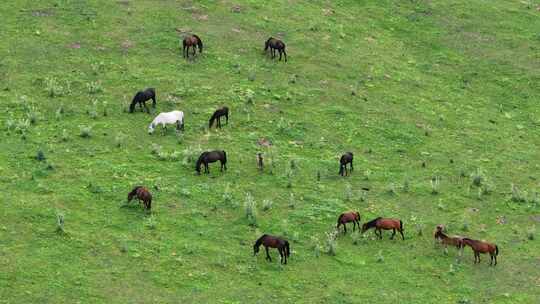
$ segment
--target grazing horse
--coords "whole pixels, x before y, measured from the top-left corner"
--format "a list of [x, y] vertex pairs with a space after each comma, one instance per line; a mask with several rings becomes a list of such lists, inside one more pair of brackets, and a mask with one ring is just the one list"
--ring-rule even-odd
[[182, 42], [183, 48], [183, 57], [189, 58], [189, 51], [190, 47], [193, 48], [192, 56], [196, 55], [196, 47], [200, 48], [199, 49], [199, 53], [202, 53], [203, 48], [203, 44], [201, 39], [197, 35], [193, 34], [192, 34], [185, 37], [184, 38]]
[[290, 255], [290, 249], [288, 241], [281, 238], [265, 234], [256, 241], [253, 247], [254, 251], [254, 256], [259, 252], [259, 248], [261, 244], [265, 247], [266, 253], [266, 258], [268, 261], [272, 261], [271, 256], [270, 258], [268, 247], [277, 248], [280, 255], [282, 264], [287, 264], [287, 259]]
[[350, 165], [350, 172], [354, 171], [353, 170], [353, 159], [354, 157], [352, 152], [347, 152], [341, 156], [340, 161], [340, 168], [339, 173], [341, 176], [348, 175], [347, 166], [348, 162]]
[[127, 200], [128, 198], [128, 203], [135, 197], [138, 199], [139, 203], [143, 203], [145, 208], [149, 210], [151, 209], [152, 197], [151, 193], [148, 190], [148, 189], [142, 186], [136, 186], [128, 195]]
[[379, 233], [378, 235], [381, 240], [382, 238], [382, 229], [387, 230], [394, 230], [390, 239], [393, 239], [396, 233], [396, 230], [399, 231], [402, 236], [403, 241], [404, 240], [403, 227], [403, 222], [399, 219], [395, 219], [378, 217], [370, 222], [365, 223], [362, 227], [362, 233], [372, 228], [375, 228], [375, 233], [377, 236], [377, 230]]
[[184, 115], [182, 111], [172, 111], [170, 112], [163, 112], [156, 116], [150, 125], [149, 124], [148, 130], [149, 134], [152, 134], [157, 126], [160, 125], [162, 126], [163, 134], [165, 134], [166, 130], [166, 124], [175, 124], [177, 130], [184, 130]]
[[271, 37], [265, 42], [265, 46], [264, 51], [266, 52], [270, 47], [270, 53], [272, 58], [275, 58], [275, 51], [278, 50], [279, 54], [279, 60], [280, 62], [282, 58], [282, 54], [283, 54], [285, 58], [285, 62], [287, 62], [287, 55], [285, 49], [286, 47], [283, 41], [280, 40], [272, 37]]
[[448, 245], [456, 247], [461, 257], [463, 250], [464, 247], [463, 238], [462, 238], [458, 236], [454, 236], [450, 237], [443, 233], [443, 226], [441, 225], [437, 225], [435, 235], [434, 233], [434, 238], [442, 244], [445, 248], [445, 250], [447, 249]]
[[138, 103], [141, 110], [142, 111], [143, 104], [145, 108], [148, 113], [151, 113], [146, 105], [146, 101], [152, 99], [153, 103], [152, 102], [152, 107], [155, 108], [156, 106], [156, 102], [155, 89], [153, 88], [147, 88], [146, 90], [142, 91], [138, 91], [133, 98], [129, 108], [129, 112], [132, 113], [134, 112], [136, 104]]
[[229, 111], [228, 107], [225, 106], [215, 111], [209, 120], [209, 129], [211, 128], [215, 120], [217, 119], [217, 127], [220, 128], [221, 128], [221, 117], [224, 116], [225, 116], [226, 122], [228, 125]]
[[219, 160], [221, 164], [221, 171], [223, 171], [223, 169], [227, 170], [227, 166], [226, 165], [227, 161], [226, 152], [224, 151], [214, 150], [216, 151], [207, 151], [202, 153], [198, 159], [196, 163], [196, 168], [195, 168], [198, 174], [200, 174], [201, 166], [201, 164], [203, 164], [205, 168], [205, 173], [209, 173], [209, 168], [208, 164], [211, 163], [215, 162]]
[[342, 224], [344, 228], [344, 233], [347, 233], [346, 227], [346, 223], [351, 222], [353, 222], [353, 230], [354, 232], [357, 225], [360, 230], [360, 216], [359, 212], [355, 212], [351, 211], [343, 213], [338, 217], [336, 229], [340, 229], [339, 228]]
[[[480, 254], [490, 253], [490, 265], [497, 266], [497, 258], [499, 251], [498, 246], [495, 244], [483, 241], [470, 239], [468, 238], [463, 238], [464, 245], [470, 246], [474, 253], [474, 257], [475, 259], [474, 263], [480, 263]], [[494, 260], [494, 265], [493, 263]]]

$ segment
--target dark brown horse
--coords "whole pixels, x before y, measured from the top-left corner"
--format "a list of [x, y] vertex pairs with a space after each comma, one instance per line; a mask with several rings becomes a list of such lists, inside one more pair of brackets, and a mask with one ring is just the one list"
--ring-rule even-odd
[[468, 238], [463, 238], [464, 245], [470, 246], [474, 253], [474, 257], [475, 259], [474, 263], [480, 263], [480, 254], [490, 253], [490, 265], [497, 266], [497, 258], [499, 251], [498, 246], [495, 244], [483, 241], [470, 239]]
[[350, 164], [350, 172], [354, 171], [353, 170], [353, 159], [354, 157], [352, 152], [347, 152], [341, 156], [340, 161], [340, 168], [339, 173], [342, 177], [345, 173], [345, 175], [348, 175], [347, 166], [347, 164]]
[[196, 52], [196, 47], [200, 48], [199, 49], [199, 53], [202, 53], [203, 48], [203, 44], [201, 39], [196, 35], [192, 34], [185, 37], [184, 38], [182, 42], [183, 48], [183, 57], [189, 58], [189, 49], [191, 48], [193, 49], [192, 54], [192, 56], [194, 56]]
[[139, 203], [143, 203], [145, 208], [149, 210], [151, 209], [152, 197], [151, 193], [148, 190], [148, 189], [142, 186], [136, 186], [128, 195], [127, 200], [128, 198], [128, 203], [135, 197], [138, 199]]
[[228, 107], [225, 106], [215, 111], [209, 120], [209, 128], [211, 128], [215, 120], [217, 119], [217, 127], [220, 128], [221, 128], [221, 117], [224, 116], [225, 116], [226, 122], [228, 125], [229, 111]]
[[347, 212], [343, 213], [338, 217], [336, 229], [340, 229], [339, 228], [342, 224], [344, 228], [344, 233], [347, 233], [346, 227], [346, 223], [351, 222], [353, 222], [353, 231], [355, 231], [357, 224], [359, 229], [360, 229], [360, 216], [359, 212], [349, 211], [351, 212]]
[[152, 102], [152, 107], [155, 108], [156, 106], [156, 98], [155, 89], [153, 88], [147, 88], [146, 90], [142, 91], [138, 91], [133, 98], [133, 99], [130, 105], [129, 112], [132, 113], [134, 112], [136, 104], [138, 103], [141, 110], [142, 111], [143, 104], [145, 108], [148, 113], [151, 113], [146, 105], [146, 101], [152, 99], [153, 103]]
[[259, 252], [259, 248], [262, 244], [265, 248], [266, 252], [266, 258], [268, 261], [272, 261], [271, 257], [270, 257], [268, 248], [277, 248], [280, 255], [282, 264], [287, 264], [287, 259], [290, 255], [290, 247], [288, 241], [281, 238], [265, 234], [256, 241], [253, 247], [254, 251], [254, 256]]
[[381, 240], [382, 238], [382, 230], [394, 230], [390, 239], [393, 239], [396, 233], [396, 230], [399, 231], [402, 236], [403, 241], [404, 240], [403, 227], [403, 222], [399, 219], [395, 219], [378, 217], [370, 222], [365, 223], [362, 227], [362, 233], [372, 228], [375, 228], [375, 234], [379, 233], [378, 235]]
[[279, 53], [279, 60], [280, 62], [282, 58], [282, 54], [283, 54], [285, 58], [285, 62], [287, 62], [287, 55], [285, 49], [286, 47], [283, 41], [280, 40], [272, 37], [271, 37], [265, 42], [265, 46], [264, 51], [266, 52], [270, 47], [270, 53], [272, 58], [275, 58], [276, 54], [275, 53], [276, 49]]
[[201, 164], [203, 164], [205, 168], [205, 173], [209, 173], [209, 169], [208, 164], [211, 163], [215, 162], [219, 160], [221, 164], [221, 171], [223, 171], [223, 169], [227, 170], [227, 166], [226, 165], [227, 161], [226, 152], [224, 151], [214, 150], [216, 151], [207, 151], [202, 153], [196, 163], [196, 170], [200, 175]]
[[434, 236], [434, 238], [438, 241], [447, 249], [448, 245], [453, 246], [457, 248], [460, 256], [462, 255], [463, 249], [464, 247], [463, 238], [462, 238], [458, 236], [454, 236], [450, 237], [443, 233], [443, 226], [441, 225], [437, 225], [436, 230]]

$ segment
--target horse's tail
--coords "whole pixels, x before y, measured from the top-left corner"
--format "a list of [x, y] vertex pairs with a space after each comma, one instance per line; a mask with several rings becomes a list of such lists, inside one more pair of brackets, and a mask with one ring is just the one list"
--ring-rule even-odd
[[362, 220], [361, 219], [360, 213], [358, 212], [356, 212], [356, 214], [358, 217], [358, 221]]
[[495, 246], [495, 256], [498, 256], [499, 252], [498, 246], [496, 244]]
[[216, 115], [215, 112], [209, 120], [209, 129], [211, 128], [213, 124], [215, 119], [216, 119]]
[[201, 54], [203, 49], [203, 45], [202, 41], [199, 36], [198, 36], [194, 34], [193, 33], [193, 38], [194, 36], [197, 40], [197, 44], [199, 49], [199, 51]]
[[226, 152], [224, 151], [222, 151], [223, 155], [223, 164], [226, 164], [227, 163], [227, 159]]
[[289, 243], [290, 242], [286, 241], [285, 242], [286, 256], [289, 257], [290, 255], [290, 248]]
[[400, 224], [400, 231], [404, 232], [403, 231], [403, 224], [402, 220], [399, 220]]

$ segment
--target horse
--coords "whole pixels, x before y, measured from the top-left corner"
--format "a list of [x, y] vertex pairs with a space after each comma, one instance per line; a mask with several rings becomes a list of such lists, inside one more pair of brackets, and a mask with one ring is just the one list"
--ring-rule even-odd
[[224, 151], [214, 150], [216, 151], [209, 151], [203, 152], [197, 160], [195, 170], [196, 170], [198, 174], [200, 174], [201, 166], [201, 164], [203, 164], [205, 168], [205, 173], [209, 173], [209, 168], [208, 164], [211, 163], [215, 162], [219, 160], [221, 164], [221, 171], [223, 171], [223, 169], [227, 170], [227, 166], [226, 165], [227, 161], [226, 152]]
[[203, 48], [203, 44], [202, 41], [199, 36], [195, 35], [196, 34], [192, 34], [185, 37], [184, 38], [182, 42], [183, 48], [183, 57], [188, 58], [189, 58], [189, 48], [192, 47], [193, 49], [192, 57], [196, 54], [196, 47], [200, 48], [199, 49], [199, 53], [202, 53]]
[[370, 222], [365, 223], [362, 227], [362, 233], [372, 228], [375, 228], [375, 233], [377, 236], [377, 230], [379, 233], [378, 235], [381, 240], [382, 238], [382, 229], [387, 230], [393, 230], [393, 233], [390, 239], [393, 239], [396, 233], [396, 230], [399, 231], [402, 236], [403, 241], [404, 240], [403, 227], [403, 222], [399, 219], [395, 219], [378, 217]]
[[259, 252], [259, 248], [261, 244], [265, 247], [266, 253], [266, 259], [271, 262], [272, 260], [269, 254], [269, 247], [273, 248], [277, 248], [280, 255], [282, 264], [287, 264], [287, 259], [290, 255], [290, 247], [288, 241], [281, 238], [265, 234], [256, 241], [253, 247], [254, 251], [254, 256]]
[[450, 237], [443, 233], [443, 226], [441, 225], [437, 225], [435, 235], [434, 233], [434, 238], [442, 244], [444, 245], [446, 251], [448, 246], [449, 245], [454, 246], [456, 247], [461, 257], [463, 250], [464, 247], [463, 238], [462, 238], [458, 236], [454, 236]]
[[176, 129], [184, 131], [184, 113], [181, 111], [172, 111], [170, 112], [163, 112], [156, 116], [150, 125], [149, 124], [148, 130], [149, 134], [152, 134], [157, 126], [158, 125], [162, 125], [163, 135], [166, 131], [166, 124], [176, 124]]
[[[483, 241], [470, 239], [468, 238], [463, 238], [464, 245], [470, 246], [474, 253], [474, 259], [475, 257], [474, 263], [480, 263], [480, 254], [490, 253], [490, 265], [497, 266], [497, 257], [499, 253], [498, 245]], [[494, 260], [494, 265], [493, 263]]]
[[279, 60], [280, 62], [282, 58], [282, 54], [283, 54], [285, 58], [285, 62], [287, 62], [287, 55], [285, 49], [286, 47], [283, 41], [280, 40], [272, 37], [271, 37], [265, 42], [265, 46], [264, 51], [266, 52], [270, 47], [270, 53], [272, 58], [275, 58], [275, 51], [278, 50], [279, 54]]
[[156, 106], [156, 102], [155, 89], [153, 88], [147, 88], [146, 90], [142, 91], [138, 91], [133, 98], [129, 108], [129, 112], [132, 113], [134, 112], [136, 104], [138, 103], [141, 110], [142, 112], [142, 106], [143, 104], [145, 108], [148, 113], [151, 113], [146, 105], [146, 101], [152, 99], [152, 107], [155, 108]]
[[145, 208], [151, 211], [152, 196], [148, 189], [142, 186], [136, 186], [132, 191], [128, 193], [127, 202], [129, 203], [135, 197], [138, 199], [139, 203], [143, 203]]
[[342, 177], [345, 173], [345, 176], [348, 175], [347, 166], [346, 166], [349, 162], [350, 166], [350, 172], [354, 171], [353, 170], [353, 159], [354, 157], [352, 152], [347, 152], [341, 156], [340, 161], [340, 168], [339, 173]]
[[226, 122], [228, 125], [229, 111], [228, 107], [225, 106], [221, 108], [216, 110], [213, 114], [209, 120], [209, 129], [211, 128], [215, 120], [217, 119], [217, 127], [220, 128], [221, 128], [221, 117], [224, 116], [225, 116]]
[[345, 235], [347, 232], [346, 227], [346, 223], [351, 222], [353, 222], [353, 230], [354, 232], [356, 228], [356, 224], [360, 230], [360, 216], [359, 212], [355, 212], [352, 211], [343, 213], [338, 217], [336, 229], [339, 229], [340, 226], [343, 225]]

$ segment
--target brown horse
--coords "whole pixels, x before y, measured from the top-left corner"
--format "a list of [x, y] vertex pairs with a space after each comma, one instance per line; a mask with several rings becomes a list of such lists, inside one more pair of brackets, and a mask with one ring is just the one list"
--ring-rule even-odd
[[362, 233], [372, 228], [375, 228], [375, 233], [377, 236], [377, 230], [379, 233], [378, 235], [381, 240], [382, 238], [382, 230], [394, 230], [390, 239], [393, 239], [396, 233], [396, 230], [399, 231], [402, 236], [403, 241], [404, 240], [403, 227], [403, 222], [399, 219], [395, 219], [378, 217], [370, 222], [365, 223], [362, 227]]
[[341, 156], [340, 161], [340, 168], [339, 173], [342, 177], [345, 173], [345, 176], [348, 175], [347, 166], [346, 166], [349, 162], [350, 166], [350, 172], [354, 171], [353, 170], [353, 159], [354, 157], [352, 152], [347, 152]]
[[149, 210], [151, 209], [152, 197], [151, 193], [148, 190], [148, 189], [142, 186], [136, 186], [128, 195], [127, 200], [128, 198], [128, 203], [135, 197], [138, 199], [139, 203], [143, 203], [145, 208]]
[[209, 129], [211, 128], [215, 120], [217, 119], [217, 127], [220, 128], [221, 128], [221, 117], [224, 116], [225, 116], [226, 124], [228, 124], [229, 112], [229, 111], [228, 107], [225, 106], [215, 111], [209, 120]]
[[275, 51], [278, 50], [279, 54], [279, 60], [280, 62], [282, 58], [282, 54], [283, 54], [285, 58], [285, 62], [287, 62], [287, 55], [285, 49], [286, 47], [283, 41], [280, 40], [272, 37], [271, 37], [265, 42], [265, 46], [264, 51], [266, 52], [270, 47], [270, 53], [272, 58], [275, 58]]
[[464, 246], [463, 239], [464, 238], [462, 238], [458, 236], [454, 236], [450, 237], [443, 233], [443, 226], [441, 225], [437, 225], [435, 235], [434, 233], [434, 238], [442, 244], [445, 248], [445, 250], [447, 249], [448, 245], [453, 246], [455, 246], [458, 250], [460, 257], [462, 254]]
[[[468, 238], [463, 238], [464, 245], [470, 246], [474, 253], [474, 257], [475, 259], [474, 263], [480, 263], [480, 254], [490, 253], [490, 265], [497, 266], [497, 258], [499, 251], [498, 246], [495, 244], [483, 241], [470, 239]], [[494, 260], [494, 265], [493, 263]]]
[[196, 168], [195, 168], [198, 174], [200, 174], [201, 169], [201, 165], [204, 165], [205, 169], [205, 173], [209, 173], [209, 168], [208, 164], [211, 163], [215, 162], [219, 160], [221, 164], [221, 171], [226, 170], [227, 170], [227, 166], [226, 165], [227, 161], [226, 152], [224, 151], [214, 150], [216, 151], [211, 151], [203, 152], [200, 156], [196, 163]]
[[344, 233], [347, 233], [346, 227], [346, 223], [351, 222], [353, 222], [353, 230], [354, 232], [357, 224], [359, 229], [360, 229], [360, 216], [359, 212], [355, 212], [352, 211], [343, 213], [338, 217], [336, 229], [340, 229], [339, 228], [342, 224], [344, 228]]
[[288, 241], [281, 238], [265, 234], [256, 241], [253, 247], [254, 251], [254, 256], [259, 252], [259, 248], [262, 244], [265, 248], [266, 252], [266, 258], [268, 261], [272, 261], [271, 257], [270, 257], [268, 249], [269, 247], [273, 248], [277, 248], [280, 255], [282, 264], [287, 264], [287, 259], [290, 255], [290, 249]]
[[192, 56], [196, 55], [196, 47], [200, 48], [199, 49], [199, 53], [202, 53], [203, 48], [203, 44], [201, 39], [197, 35], [193, 34], [192, 34], [185, 37], [184, 38], [182, 42], [183, 48], [183, 57], [189, 58], [189, 51], [190, 47], [193, 48]]

